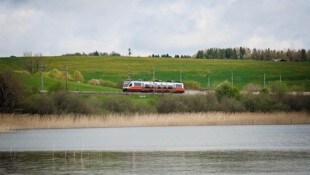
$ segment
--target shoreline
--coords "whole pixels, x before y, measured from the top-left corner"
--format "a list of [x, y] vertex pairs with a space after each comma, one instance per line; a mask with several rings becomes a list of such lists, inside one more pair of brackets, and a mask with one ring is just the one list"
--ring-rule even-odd
[[111, 114], [106, 116], [100, 115], [74, 115], [70, 114], [62, 115], [42, 115], [16, 114], [0, 114], [0, 133], [9, 132], [26, 129], [55, 129], [78, 128], [107, 128], [130, 127], [149, 127], [182, 126], [201, 126], [224, 125], [283, 125], [306, 124], [310, 124], [310, 114], [306, 112], [293, 112], [255, 113], [243, 112], [245, 113], [233, 113], [211, 112], [209, 113], [185, 113], [177, 114], [179, 113], [169, 114], [141, 114], [129, 115]]

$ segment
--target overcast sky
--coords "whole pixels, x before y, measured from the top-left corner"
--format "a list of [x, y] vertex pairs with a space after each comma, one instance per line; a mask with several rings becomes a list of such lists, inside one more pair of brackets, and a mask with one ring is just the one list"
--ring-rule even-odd
[[186, 54], [193, 55], [197, 50], [215, 47], [222, 48], [240, 46], [255, 48], [285, 49], [289, 48], [296, 49], [302, 48], [310, 49], [310, 0], [0, 0], [0, 56], [21, 55], [25, 52], [40, 53], [44, 55], [59, 55], [67, 53], [101, 51], [109, 52], [115, 51], [124, 55], [128, 54], [128, 48], [132, 49], [133, 55], [166, 54]]

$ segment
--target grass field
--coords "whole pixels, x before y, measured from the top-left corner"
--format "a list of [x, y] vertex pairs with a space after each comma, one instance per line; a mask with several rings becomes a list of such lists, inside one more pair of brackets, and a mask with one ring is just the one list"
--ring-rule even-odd
[[[120, 89], [110, 88], [91, 85], [87, 84], [88, 80], [93, 79], [100, 79], [112, 81], [117, 84], [128, 77], [128, 70], [130, 69], [132, 79], [138, 79], [151, 80], [153, 68], [155, 71], [156, 79], [163, 80], [180, 80], [180, 72], [182, 72], [182, 81], [195, 81], [199, 82], [202, 88], [206, 88], [208, 85], [207, 73], [210, 75], [211, 88], [215, 88], [220, 83], [226, 80], [231, 81], [233, 76], [234, 86], [242, 90], [247, 84], [252, 83], [262, 87], [264, 83], [264, 73], [266, 76], [266, 87], [274, 81], [279, 81], [280, 79], [293, 89], [300, 89], [303, 91], [310, 91], [310, 62], [273, 62], [245, 60], [227, 60], [211, 59], [213, 60], [189, 59], [159, 58], [125, 57], [104, 57], [82, 56], [60, 56], [58, 57], [43, 57], [42, 60], [48, 71], [53, 69], [64, 70], [66, 64], [71, 74], [75, 71], [79, 71], [83, 74], [85, 81], [82, 83], [69, 82], [69, 86], [70, 90], [120, 91]], [[33, 75], [25, 74], [24, 67], [25, 58], [0, 58], [0, 72], [9, 69], [13, 70], [24, 79], [29, 86], [35, 86], [41, 89], [41, 80], [39, 74]], [[59, 80], [45, 78], [44, 85], [45, 89]]]
[[135, 115], [131, 116], [115, 115], [102, 116], [98, 115], [47, 115], [43, 116], [37, 115], [27, 115], [5, 114], [0, 114], [0, 132], [7, 132], [22, 129], [37, 129], [60, 128], [86, 128], [109, 127], [139, 127], [162, 126], [195, 126], [218, 125], [256, 125], [277, 124], [275, 125], [284, 124], [310, 124], [310, 118], [308, 113], [298, 112], [300, 113], [286, 113], [282, 112], [272, 113], [232, 113], [212, 112], [210, 113], [198, 113], [190, 114], [192, 113], [178, 114], [161, 114]]

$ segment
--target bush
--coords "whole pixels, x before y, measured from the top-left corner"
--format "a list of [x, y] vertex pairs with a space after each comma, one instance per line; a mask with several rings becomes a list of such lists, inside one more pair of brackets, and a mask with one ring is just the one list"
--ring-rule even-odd
[[182, 98], [182, 96], [169, 95], [165, 95], [160, 97], [156, 108], [157, 108], [157, 112], [162, 113], [175, 113], [188, 112], [188, 107], [186, 103], [185, 102], [184, 98]]
[[290, 110], [297, 111], [301, 111], [305, 110], [306, 111], [310, 111], [310, 96], [302, 95], [286, 95], [283, 99], [283, 103], [289, 106]]
[[116, 96], [118, 97], [112, 96], [114, 97], [110, 97], [103, 102], [103, 108], [110, 112], [115, 113], [133, 113], [134, 106], [129, 99], [123, 96]]
[[95, 85], [100, 85], [100, 80], [98, 79], [90, 79], [88, 82], [88, 84]]
[[245, 92], [246, 91], [250, 93], [257, 92], [262, 88], [258, 85], [253, 83], [250, 83], [248, 84], [243, 88]]
[[92, 113], [92, 112], [91, 108], [84, 103], [81, 99], [76, 96], [76, 94], [70, 94], [63, 92], [59, 92], [54, 95], [54, 106], [55, 112], [61, 114], [65, 113], [66, 114], [70, 113], [81, 114], [88, 114]]
[[185, 89], [200, 90], [201, 88], [200, 83], [196, 81], [191, 81], [193, 80], [189, 81], [184, 81], [184, 83]]
[[218, 99], [214, 93], [210, 93], [212, 94], [207, 94], [205, 98], [206, 99], [205, 104], [206, 102], [205, 106], [206, 106], [205, 110], [206, 112], [213, 111], [219, 111], [220, 109], [220, 104], [218, 100]]
[[108, 80], [100, 80], [100, 85], [105, 87], [109, 87], [116, 88], [117, 87], [116, 83], [113, 82]]
[[73, 78], [74, 81], [79, 82], [83, 82], [84, 80], [84, 78], [81, 72], [79, 71], [75, 71], [72, 78]]
[[162, 113], [174, 113], [193, 112], [200, 112], [217, 111], [220, 109], [220, 105], [217, 97], [213, 94], [209, 94], [207, 95], [171, 95], [161, 96], [158, 101], [157, 106], [157, 112]]
[[55, 83], [48, 88], [48, 92], [51, 93], [59, 92], [64, 91], [65, 91], [65, 87], [64, 87], [63, 83], [58, 81], [58, 82]]
[[63, 72], [58, 70], [59, 69], [52, 69], [54, 70], [45, 73], [46, 76], [51, 78], [58, 79], [62, 80], [65, 79], [64, 74]]
[[237, 99], [230, 98], [225, 96], [225, 97], [222, 98], [220, 103], [220, 107], [219, 111], [226, 112], [241, 112], [245, 111], [245, 107], [240, 103], [240, 101], [235, 100]]
[[216, 88], [216, 94], [221, 98], [225, 97], [238, 99], [240, 97], [239, 90], [231, 85], [228, 81], [226, 81], [222, 83]]
[[280, 98], [284, 97], [284, 96], [287, 92], [287, 88], [286, 84], [278, 81], [273, 83], [270, 86], [270, 92], [274, 95], [275, 95]]
[[54, 111], [54, 106], [53, 99], [49, 96], [45, 94], [37, 94], [35, 95], [30, 97], [25, 103], [25, 111], [26, 113], [41, 114], [41, 115], [46, 114], [52, 114]]
[[253, 112], [271, 112], [272, 110], [272, 103], [273, 105], [272, 99], [269, 95], [265, 94], [261, 94], [257, 95], [247, 94], [249, 95], [246, 95], [241, 98], [241, 102], [245, 108], [246, 111]]

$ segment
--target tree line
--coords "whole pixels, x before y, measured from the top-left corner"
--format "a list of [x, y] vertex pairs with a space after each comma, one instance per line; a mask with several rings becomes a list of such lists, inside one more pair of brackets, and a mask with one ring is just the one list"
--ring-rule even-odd
[[64, 54], [63, 56], [121, 56], [121, 54], [114, 51], [110, 52], [112, 53], [104, 52], [100, 52], [96, 50], [96, 51], [88, 53], [88, 54], [84, 52], [82, 53], [79, 52], [71, 53]]
[[233, 48], [210, 48], [203, 50], [199, 50], [194, 56], [195, 58], [202, 59], [245, 59], [262, 60], [271, 61], [269, 60], [290, 61], [310, 61], [310, 49], [306, 51], [305, 49], [294, 50], [290, 49], [284, 50], [273, 50], [269, 48], [267, 49], [255, 49], [257, 48], [252, 49], [244, 47], [237, 47]]
[[161, 55], [157, 54], [153, 54], [148, 57], [159, 58], [192, 58], [192, 56], [188, 55], [179, 55], [177, 54], [173, 56], [168, 54], [163, 54]]

